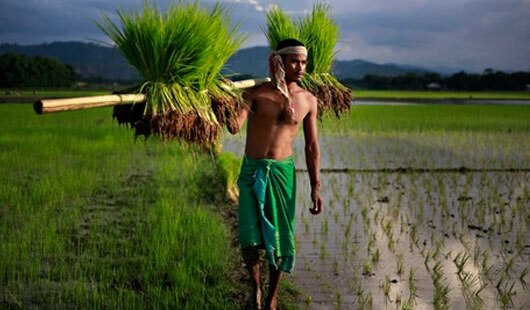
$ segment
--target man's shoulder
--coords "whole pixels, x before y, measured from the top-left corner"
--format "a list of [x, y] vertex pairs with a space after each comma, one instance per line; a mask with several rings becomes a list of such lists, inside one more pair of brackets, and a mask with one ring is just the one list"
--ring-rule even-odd
[[245, 89], [245, 93], [249, 96], [254, 96], [262, 94], [271, 92], [275, 90], [271, 82], [265, 82], [265, 83], [258, 85]]
[[306, 102], [311, 103], [316, 103], [317, 101], [317, 99], [315, 95], [314, 95], [309, 91], [300, 87], [300, 94]]

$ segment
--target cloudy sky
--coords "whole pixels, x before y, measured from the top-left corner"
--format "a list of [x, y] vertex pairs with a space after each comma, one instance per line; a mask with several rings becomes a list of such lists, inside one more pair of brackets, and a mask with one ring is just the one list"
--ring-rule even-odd
[[[329, 2], [341, 30], [341, 41], [337, 47], [337, 58], [343, 60], [362, 59], [379, 63], [395, 63], [424, 66], [431, 68], [445, 67], [481, 72], [486, 68], [509, 71], [516, 70], [530, 71], [530, 0], [334, 0]], [[100, 20], [101, 12], [113, 17], [119, 7], [132, 11], [141, 6], [143, 0], [0, 0], [0, 43], [16, 43], [24, 45], [58, 41], [109, 41], [96, 26], [94, 21]], [[265, 25], [264, 12], [277, 4], [294, 17], [304, 15], [311, 10], [314, 0], [226, 0], [222, 1], [231, 9], [232, 19], [240, 21], [242, 31], [250, 35], [244, 47], [267, 44], [261, 29]], [[159, 0], [160, 6], [165, 6], [167, 0]]]

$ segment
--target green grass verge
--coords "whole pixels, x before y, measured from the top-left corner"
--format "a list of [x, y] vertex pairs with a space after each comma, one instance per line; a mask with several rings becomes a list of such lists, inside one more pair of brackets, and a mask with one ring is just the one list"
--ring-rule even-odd
[[134, 141], [131, 131], [117, 126], [111, 120], [110, 108], [36, 116], [29, 105], [0, 105], [0, 184], [0, 291], [0, 306], [10, 308], [114, 308], [233, 309], [239, 307], [237, 283], [229, 276], [238, 258], [238, 252], [232, 248], [230, 231], [217, 207], [227, 208], [219, 194], [223, 189], [216, 162], [209, 156], [201, 155], [193, 149], [175, 144], [163, 144], [156, 141]]
[[423, 105], [407, 105], [397, 106], [381, 105], [353, 106], [350, 113], [342, 116], [339, 120], [335, 118], [325, 118], [321, 124], [321, 134], [347, 134], [357, 131], [467, 131], [504, 132], [530, 132], [530, 106], [520, 105], [459, 105], [425, 104]]
[[530, 92], [526, 91], [522, 91], [518, 92], [514, 91], [499, 91], [495, 92], [479, 91], [441, 91], [437, 92], [433, 91], [405, 91], [391, 90], [387, 91], [381, 90], [354, 90], [354, 98], [359, 99], [367, 98], [378, 99], [395, 99], [399, 100], [410, 99], [429, 99], [433, 100], [470, 99], [497, 99], [508, 100], [512, 99], [517, 100], [530, 100]]
[[0, 96], [5, 97], [14, 97], [12, 98], [21, 97], [28, 97], [51, 98], [60, 98], [81, 97], [85, 96], [106, 95], [112, 94], [112, 91], [108, 90], [20, 90], [4, 89], [0, 89]]

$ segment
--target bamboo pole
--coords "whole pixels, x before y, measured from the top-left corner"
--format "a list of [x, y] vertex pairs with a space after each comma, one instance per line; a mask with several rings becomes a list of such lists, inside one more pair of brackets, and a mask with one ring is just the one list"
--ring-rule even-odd
[[147, 97], [143, 94], [116, 94], [114, 95], [91, 96], [62, 99], [48, 99], [36, 101], [33, 106], [36, 113], [39, 114], [43, 114], [56, 112], [69, 111], [116, 105], [120, 104], [137, 103], [144, 102]]
[[[58, 112], [70, 111], [117, 105], [124, 104], [131, 104], [145, 102], [146, 98], [145, 94], [115, 94], [113, 95], [92, 96], [60, 99], [42, 99], [35, 102], [33, 106], [36, 113], [39, 114], [44, 114]], [[227, 85], [232, 88], [243, 89], [253, 87], [264, 83], [270, 81], [270, 78], [256, 78], [258, 79], [253, 79], [231, 82]]]

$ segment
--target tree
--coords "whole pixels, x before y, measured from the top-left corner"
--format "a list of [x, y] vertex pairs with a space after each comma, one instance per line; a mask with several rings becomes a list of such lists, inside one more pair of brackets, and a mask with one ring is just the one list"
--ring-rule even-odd
[[0, 87], [11, 88], [46, 87], [50, 88], [59, 87], [69, 87], [75, 80], [76, 76], [72, 66], [61, 63], [55, 59], [46, 57], [33, 57], [17, 54], [8, 53], [0, 56]]

